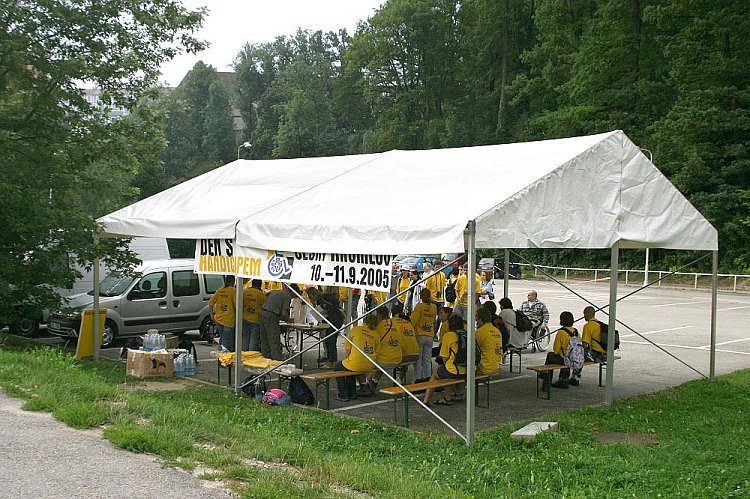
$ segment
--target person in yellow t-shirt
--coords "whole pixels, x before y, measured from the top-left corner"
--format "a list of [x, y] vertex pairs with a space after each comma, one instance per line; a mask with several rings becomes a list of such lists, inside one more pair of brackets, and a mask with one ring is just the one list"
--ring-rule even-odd
[[584, 347], [586, 360], [599, 363], [606, 362], [606, 351], [601, 344], [601, 324], [595, 317], [595, 311], [594, 307], [588, 306], [583, 309], [584, 318], [587, 321], [583, 328], [581, 339]]
[[[440, 260], [434, 260], [434, 274], [425, 281], [425, 287], [431, 291], [433, 303], [436, 305], [438, 312], [445, 306], [444, 291], [446, 284], [446, 276], [442, 269], [443, 269], [443, 262]], [[437, 332], [439, 328], [439, 321], [436, 319], [434, 327], [435, 331]], [[425, 272], [427, 272], [427, 264], [425, 264]]]
[[[461, 272], [456, 282], [455, 288], [457, 297], [456, 304], [453, 311], [465, 320], [467, 320], [467, 313], [469, 289], [468, 285], [469, 281], [468, 276], [468, 264], [464, 264], [461, 269]], [[479, 276], [475, 274], [474, 276], [475, 288], [475, 294], [479, 293], [480, 287], [480, 280]]]
[[[405, 267], [401, 267], [401, 277], [398, 283], [396, 291], [397, 293], [401, 293], [407, 289], [408, 289], [411, 284], [410, 274], [410, 270]], [[402, 305], [406, 303], [406, 299], [408, 295], [408, 292], [398, 295], [397, 299]]]
[[[456, 354], [459, 349], [459, 339], [458, 334], [464, 330], [463, 319], [456, 314], [452, 314], [448, 320], [449, 329], [443, 336], [443, 340], [441, 346], [440, 356], [443, 360], [443, 364], [439, 366], [430, 379], [432, 381], [443, 379], [452, 379], [465, 378], [466, 374], [466, 367], [458, 365], [456, 361]], [[443, 397], [434, 403], [438, 405], [452, 405], [453, 386], [445, 386]], [[427, 389], [422, 402], [429, 406], [434, 389]]]
[[[460, 274], [460, 268], [453, 268], [450, 275], [446, 278], [446, 288], [449, 284], [456, 283], [458, 278]], [[450, 302], [446, 302], [445, 306], [450, 307], [452, 310], [455, 306], [456, 300]]]
[[[379, 307], [376, 312], [378, 323], [376, 330], [377, 336], [379, 340], [378, 363], [384, 370], [391, 370], [399, 366], [402, 360], [402, 349], [400, 344], [402, 335], [401, 331], [390, 316], [390, 311], [385, 307]], [[379, 369], [375, 369], [368, 374], [367, 381], [369, 389], [372, 393], [376, 393], [378, 383], [383, 373]]]
[[[577, 329], [573, 327], [574, 317], [570, 311], [565, 311], [560, 314], [560, 324], [562, 327], [555, 332], [555, 337], [552, 352], [548, 353], [545, 361], [545, 365], [560, 365], [565, 364], [565, 358], [571, 337], [579, 335]], [[552, 384], [553, 387], [567, 389], [569, 386], [570, 368], [560, 369], [558, 381]], [[548, 389], [546, 377], [543, 384], [543, 390], [548, 392]]]
[[430, 378], [432, 370], [432, 348], [434, 332], [434, 322], [437, 315], [437, 310], [435, 304], [431, 302], [431, 292], [427, 289], [422, 289], [420, 293], [420, 302], [415, 307], [410, 317], [416, 334], [419, 347], [419, 357], [415, 364], [414, 369], [415, 382], [426, 381]]
[[480, 363], [477, 368], [477, 374], [494, 374], [499, 371], [502, 354], [502, 335], [500, 331], [492, 325], [493, 316], [492, 312], [486, 308], [480, 308], [477, 312], [477, 319], [478, 327], [476, 333], [476, 342], [478, 343], [481, 354]]
[[419, 357], [419, 346], [413, 326], [403, 313], [403, 305], [400, 303], [394, 303], [392, 310], [392, 320], [401, 333], [400, 345], [402, 350], [402, 362], [411, 362], [416, 361]]
[[[370, 396], [369, 389], [362, 388], [358, 393], [356, 387], [356, 373], [367, 373], [374, 368], [373, 362], [378, 362], [379, 342], [376, 331], [377, 325], [377, 317], [373, 314], [368, 314], [364, 317], [362, 326], [354, 326], [348, 334], [349, 341], [344, 341], [344, 346], [349, 355], [343, 360], [335, 364], [334, 371], [350, 371], [354, 375], [337, 378], [338, 393], [337, 400], [347, 401], [355, 398], [359, 395]], [[369, 360], [360, 351], [352, 347], [350, 341], [371, 358]], [[360, 377], [364, 383], [364, 374]]]
[[243, 294], [243, 335], [242, 340], [243, 344], [242, 351], [259, 351], [260, 345], [260, 314], [262, 306], [266, 299], [266, 294], [261, 290], [262, 281], [258, 279], [253, 279], [250, 286], [244, 289]]
[[209, 302], [209, 308], [210, 314], [220, 338], [220, 344], [224, 349], [234, 351], [235, 347], [235, 320], [236, 298], [235, 277], [231, 275], [224, 276], [224, 286], [216, 290]]

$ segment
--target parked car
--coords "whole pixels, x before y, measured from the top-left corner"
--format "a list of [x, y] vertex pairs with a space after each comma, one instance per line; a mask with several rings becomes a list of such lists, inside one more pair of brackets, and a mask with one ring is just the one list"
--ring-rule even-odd
[[[501, 260], [497, 261], [493, 258], [483, 258], [478, 261], [477, 267], [477, 271], [492, 270], [494, 279], [504, 279], [504, 262]], [[509, 263], [509, 277], [515, 279], [521, 279], [521, 267], [516, 263]]]
[[[161, 332], [180, 334], [190, 330], [199, 330], [204, 339], [209, 338], [211, 322], [208, 301], [215, 291], [223, 285], [223, 275], [198, 275], [193, 270], [193, 259], [151, 260], [136, 268], [135, 274], [119, 277], [107, 276], [100, 283], [100, 306], [107, 309], [107, 316], [103, 329], [102, 346], [109, 346], [116, 338], [139, 335], [151, 328], [157, 329]], [[93, 306], [93, 291], [69, 296], [70, 311], [59, 311], [49, 315], [48, 332], [59, 336], [77, 338], [80, 327], [82, 311]]]
[[[463, 264], [467, 262], [467, 258], [465, 253], [441, 253], [441, 259], [444, 263], [447, 274], [450, 274], [451, 268], [460, 268]], [[454, 263], [453, 260], [457, 260]]]
[[410, 269], [416, 267], [416, 270], [420, 273], [424, 271], [424, 263], [428, 263], [432, 264], [435, 259], [433, 256], [417, 255], [411, 255], [406, 257], [399, 262], [399, 267], [406, 267]]

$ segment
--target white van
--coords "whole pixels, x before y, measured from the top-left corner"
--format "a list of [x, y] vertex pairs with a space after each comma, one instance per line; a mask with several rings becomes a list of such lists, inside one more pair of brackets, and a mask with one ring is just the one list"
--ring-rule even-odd
[[[175, 259], [144, 262], [133, 274], [118, 277], [108, 276], [101, 281], [100, 294], [100, 307], [107, 309], [107, 318], [104, 325], [102, 346], [109, 346], [116, 338], [139, 335], [154, 327], [163, 333], [181, 334], [191, 330], [198, 330], [204, 340], [209, 336], [211, 323], [208, 302], [215, 291], [223, 285], [223, 275], [198, 275], [193, 271], [194, 259]], [[82, 310], [93, 307], [93, 291], [68, 297], [71, 313], [58, 312], [49, 315], [48, 332], [55, 335], [74, 338], [78, 336]]]

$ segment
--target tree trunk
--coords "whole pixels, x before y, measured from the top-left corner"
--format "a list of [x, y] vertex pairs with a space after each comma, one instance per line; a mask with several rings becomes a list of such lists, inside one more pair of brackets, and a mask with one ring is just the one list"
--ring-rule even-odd
[[501, 64], [500, 87], [500, 99], [498, 111], [497, 128], [498, 133], [501, 133], [504, 127], [504, 115], [507, 102], [507, 78], [509, 51], [508, 47], [509, 33], [509, 0], [503, 0], [502, 29], [502, 43]]

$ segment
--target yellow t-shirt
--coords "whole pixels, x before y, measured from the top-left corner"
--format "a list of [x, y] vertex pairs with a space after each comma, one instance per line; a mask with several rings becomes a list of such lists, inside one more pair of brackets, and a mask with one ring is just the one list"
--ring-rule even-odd
[[433, 303], [427, 303], [421, 302], [416, 305], [410, 317], [416, 334], [420, 336], [428, 336], [432, 337], [434, 334], [434, 323], [437, 313], [437, 306]]
[[284, 289], [283, 288], [283, 284], [282, 282], [272, 281], [263, 281], [262, 288], [265, 293], [270, 293], [271, 291]]
[[444, 334], [449, 331], [449, 326], [447, 321], [440, 323], [438, 334], [438, 340], [441, 345], [442, 343]]
[[376, 333], [379, 340], [378, 363], [383, 364], [399, 364], [402, 359], [401, 339], [402, 335], [401, 331], [396, 324], [394, 324], [393, 319], [383, 319], [378, 325], [376, 329]]
[[[397, 289], [397, 293], [400, 293], [405, 290], [410, 286], [411, 282], [408, 277], [402, 277], [398, 283]], [[400, 295], [399, 294], [398, 299], [400, 303], [405, 304], [406, 296], [407, 298], [408, 293], [404, 293]]]
[[444, 365], [447, 371], [453, 374], [459, 375], [466, 374], [466, 366], [457, 366], [455, 362], [455, 356], [459, 349], [457, 333], [450, 331], [446, 331], [443, 337], [443, 341], [440, 348], [440, 355], [445, 361]]
[[402, 356], [415, 356], [420, 354], [419, 347], [412, 324], [407, 320], [398, 317], [393, 319], [394, 323], [399, 329], [402, 335], [402, 338], [400, 344], [402, 351]]
[[213, 311], [213, 307], [216, 306], [214, 317], [215, 322], [224, 326], [234, 328], [235, 326], [235, 314], [236, 302], [235, 297], [236, 289], [234, 286], [228, 287], [225, 286], [218, 289], [214, 294], [209, 301], [209, 306]]
[[565, 358], [567, 347], [569, 343], [571, 337], [573, 333], [577, 334], [577, 330], [573, 327], [565, 327], [559, 329], [555, 334], [555, 339], [553, 345], [553, 352]]
[[601, 339], [601, 326], [597, 320], [594, 319], [590, 320], [584, 325], [581, 338], [582, 342], [589, 344], [591, 349], [597, 352], [606, 353], [606, 352], [602, 347], [600, 343]]
[[[459, 276], [455, 286], [457, 297], [457, 301], [459, 306], [466, 307], [468, 306], [468, 279], [467, 274], [463, 274]], [[478, 293], [480, 286], [480, 277], [475, 274], [475, 281], [476, 285], [475, 289], [475, 293]]]
[[[354, 326], [348, 334], [348, 338], [368, 355], [374, 361], [378, 361], [379, 341], [375, 331], [365, 326]], [[352, 347], [349, 343], [345, 341], [344, 346], [349, 352], [347, 358], [342, 361], [343, 366], [350, 371], [359, 372], [368, 372], [375, 368], [373, 363], [365, 357], [357, 350]]]
[[260, 314], [262, 306], [266, 299], [265, 293], [260, 289], [250, 287], [243, 291], [243, 320], [253, 323], [260, 323]]
[[375, 304], [380, 304], [384, 303], [387, 299], [388, 296], [386, 292], [380, 291], [368, 291], [369, 294], [372, 295], [375, 302]]
[[444, 289], [446, 285], [446, 276], [442, 271], [438, 271], [430, 277], [425, 281], [425, 287], [431, 292], [431, 296], [434, 302], [444, 302]]
[[481, 353], [480, 363], [477, 370], [484, 374], [492, 374], [496, 372], [500, 369], [500, 363], [502, 355], [502, 336], [499, 330], [490, 323], [484, 325], [477, 329], [476, 334], [476, 340], [479, 346]]

